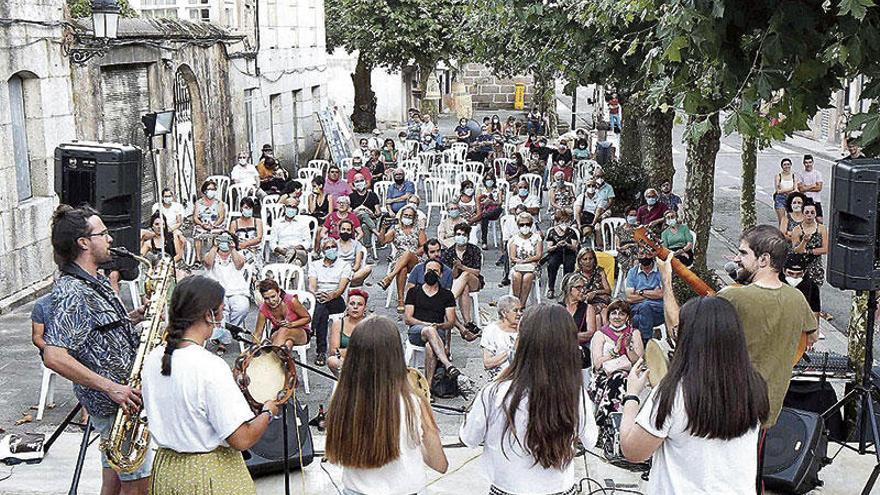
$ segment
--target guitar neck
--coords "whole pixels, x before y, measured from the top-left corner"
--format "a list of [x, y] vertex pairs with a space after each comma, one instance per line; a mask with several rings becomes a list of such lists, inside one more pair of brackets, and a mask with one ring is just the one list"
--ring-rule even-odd
[[[671, 260], [673, 272], [683, 280], [700, 296], [715, 295], [716, 292], [695, 273], [686, 266], [679, 260], [673, 256]], [[653, 247], [658, 257], [662, 259], [668, 259], [670, 252], [664, 245], [658, 244]]]

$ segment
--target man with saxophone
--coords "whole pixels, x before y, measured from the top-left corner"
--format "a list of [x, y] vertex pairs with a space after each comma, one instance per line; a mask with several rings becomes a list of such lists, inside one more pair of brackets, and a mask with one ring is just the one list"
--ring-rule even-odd
[[[51, 293], [52, 312], [45, 330], [44, 364], [49, 368], [73, 382], [76, 397], [90, 415], [91, 424], [106, 438], [112, 426], [119, 407], [126, 413], [137, 414], [142, 404], [140, 391], [122, 384], [127, 378], [139, 345], [139, 335], [134, 325], [143, 319], [144, 308], [127, 313], [107, 278], [98, 272], [99, 265], [111, 259], [110, 249], [113, 240], [97, 212], [89, 207], [74, 208], [61, 204], [53, 215], [51, 236], [55, 261], [61, 273]], [[148, 450], [145, 462], [131, 473], [116, 473], [107, 462], [106, 455], [102, 452], [102, 495], [139, 495], [148, 493], [152, 463], [152, 449]]]

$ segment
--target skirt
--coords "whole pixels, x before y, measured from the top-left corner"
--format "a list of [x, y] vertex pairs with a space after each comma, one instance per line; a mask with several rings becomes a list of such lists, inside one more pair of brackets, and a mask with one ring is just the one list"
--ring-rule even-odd
[[179, 453], [169, 449], [159, 448], [154, 459], [150, 495], [256, 495], [255, 485], [246, 467], [241, 452], [227, 447], [219, 447], [213, 451], [206, 453]]

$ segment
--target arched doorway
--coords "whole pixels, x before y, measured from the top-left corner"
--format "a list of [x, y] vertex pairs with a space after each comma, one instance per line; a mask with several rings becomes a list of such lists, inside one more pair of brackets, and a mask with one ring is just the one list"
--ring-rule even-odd
[[175, 185], [177, 196], [184, 205], [191, 204], [198, 198], [197, 177], [204, 169], [204, 151], [200, 145], [204, 142], [201, 136], [203, 129], [203, 118], [198, 85], [194, 74], [188, 66], [180, 65], [175, 74], [174, 100], [175, 116]]

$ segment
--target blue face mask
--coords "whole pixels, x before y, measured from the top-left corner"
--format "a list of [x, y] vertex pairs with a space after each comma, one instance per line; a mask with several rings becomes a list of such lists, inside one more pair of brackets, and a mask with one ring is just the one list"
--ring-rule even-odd
[[627, 222], [631, 225], [637, 225], [637, 217], [635, 216], [627, 216], [626, 218]]
[[337, 249], [338, 248], [334, 247], [333, 248], [329, 248], [324, 251], [324, 257], [329, 260], [334, 262], [337, 258]]
[[230, 250], [230, 243], [225, 241], [220, 241], [222, 242], [218, 242], [218, 249], [221, 251], [225, 252]]
[[653, 197], [649, 198], [646, 198], [646, 201], [649, 206], [652, 206], [656, 204], [657, 202], [657, 198]]
[[449, 210], [448, 214], [450, 218], [458, 218], [460, 215], [460, 211], [458, 210]]
[[527, 197], [529, 193], [529, 189], [527, 188], [520, 188], [519, 191], [519, 195], [523, 197]]
[[251, 209], [242, 209], [241, 212], [243, 217], [247, 218], [251, 218], [253, 215], [253, 210]]
[[484, 183], [486, 187], [490, 188], [494, 186], [495, 183], [494, 180], [486, 180]]
[[297, 208], [289, 207], [285, 209], [285, 214], [288, 218], [292, 218], [296, 216], [298, 212]]

